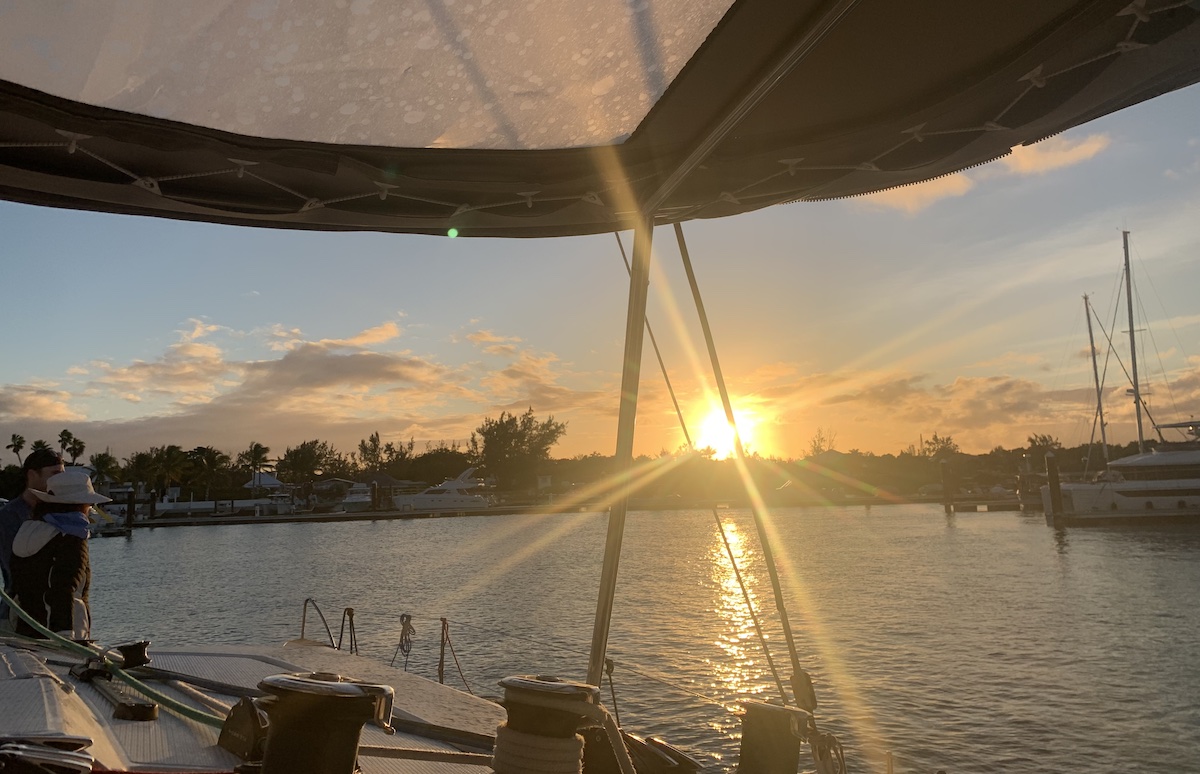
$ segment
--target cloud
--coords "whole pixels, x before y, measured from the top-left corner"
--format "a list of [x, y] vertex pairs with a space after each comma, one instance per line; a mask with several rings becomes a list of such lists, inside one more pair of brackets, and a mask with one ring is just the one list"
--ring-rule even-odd
[[10, 421], [28, 417], [35, 417], [54, 422], [83, 420], [85, 416], [69, 406], [70, 392], [33, 386], [5, 385], [0, 388], [0, 418]]
[[[463, 443], [484, 417], [534, 407], [539, 414], [554, 414], [559, 421], [576, 420], [577, 436], [590, 450], [611, 445], [616, 388], [610, 375], [579, 374], [571, 372], [555, 354], [522, 349], [519, 338], [492, 331], [474, 332], [461, 343], [465, 349], [483, 348], [494, 358], [485, 365], [468, 359], [462, 364], [383, 349], [403, 332], [396, 322], [386, 322], [345, 338], [307, 341], [299, 329], [271, 326], [249, 333], [191, 319], [179, 332], [179, 340], [154, 357], [124, 363], [93, 361], [64, 387], [47, 383], [0, 387], [0, 416], [28, 438], [56, 435], [66, 421], [74, 434], [98, 448], [110, 447], [118, 456], [159, 444], [212, 445], [234, 454], [254, 439], [276, 448], [277, 453], [306, 439], [321, 438], [346, 451], [377, 430], [387, 440]], [[260, 358], [234, 357], [232, 346], [258, 343]], [[72, 400], [87, 399], [88, 412], [72, 409]]]
[[170, 346], [161, 357], [151, 361], [139, 360], [127, 365], [119, 366], [101, 362], [93, 365], [98, 374], [89, 384], [89, 388], [120, 396], [126, 401], [139, 402], [148, 397], [155, 396], [181, 403], [202, 402], [217, 394], [222, 384], [239, 376], [240, 366], [225, 361], [222, 350], [214, 345], [186, 340]]
[[1061, 136], [1052, 137], [1032, 145], [1014, 147], [1009, 155], [999, 160], [999, 164], [1006, 168], [1009, 173], [1020, 175], [1035, 175], [1077, 164], [1091, 159], [1106, 149], [1111, 142], [1106, 134], [1093, 134], [1076, 140]]
[[323, 340], [319, 343], [329, 346], [355, 348], [367, 347], [373, 344], [378, 344], [395, 339], [401, 335], [401, 328], [395, 322], [388, 322], [372, 328], [367, 329], [354, 336], [344, 339], [333, 339]]
[[280, 325], [275, 325], [268, 328], [265, 335], [267, 339], [266, 346], [273, 351], [288, 351], [303, 342], [303, 334], [300, 328], [286, 328]]
[[517, 346], [522, 340], [518, 337], [506, 337], [498, 335], [489, 330], [481, 330], [467, 334], [466, 338], [482, 350], [485, 354], [508, 356], [516, 355], [519, 350]]
[[945, 198], [962, 196], [974, 188], [975, 183], [966, 173], [958, 172], [918, 184], [888, 190], [862, 197], [860, 201], [870, 205], [901, 210], [910, 214], [914, 214]]
[[921, 183], [880, 192], [858, 199], [869, 206], [901, 210], [911, 215], [920, 212], [940, 200], [962, 196], [974, 189], [979, 181], [995, 176], [997, 172], [1010, 176], [1022, 176], [1039, 175], [1086, 161], [1096, 156], [1109, 146], [1110, 140], [1106, 134], [1092, 134], [1077, 140], [1059, 136], [1049, 138], [1033, 145], [1013, 147], [1009, 154], [975, 173], [958, 172]]
[[206, 323], [201, 320], [192, 318], [187, 321], [191, 326], [190, 330], [180, 331], [181, 338], [185, 341], [195, 341], [217, 332], [223, 330], [222, 326], [215, 325]]

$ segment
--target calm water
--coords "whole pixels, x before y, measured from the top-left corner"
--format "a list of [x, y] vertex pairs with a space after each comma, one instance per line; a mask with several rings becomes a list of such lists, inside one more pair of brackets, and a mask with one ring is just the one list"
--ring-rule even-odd
[[[1039, 518], [1012, 513], [943, 515], [935, 505], [868, 508], [786, 509], [774, 513], [778, 558], [800, 656], [817, 684], [820, 724], [843, 739], [852, 772], [882, 771], [885, 751], [893, 752], [898, 772], [1200, 772], [1200, 528], [1052, 530]], [[550, 517], [515, 516], [328, 524], [234, 526], [141, 530], [132, 538], [93, 541], [95, 635], [106, 643], [146, 636], [159, 644], [280, 642], [298, 635], [304, 598], [317, 599], [337, 636], [342, 607], [354, 606], [360, 648], [366, 655], [391, 660], [404, 611], [413, 614], [417, 633], [408, 669], [435, 676], [441, 616], [446, 618], [462, 674], [475, 693], [495, 695], [495, 681], [506, 674], [545, 673], [584, 678], [607, 518], [593, 513]], [[736, 765], [739, 724], [731, 709], [740, 697], [771, 697], [775, 690], [710, 511], [630, 513], [610, 647], [621, 722], [636, 733], [659, 734], [729, 771]], [[748, 512], [720, 511], [772, 640], [772, 655], [786, 677], [788, 659]], [[448, 656], [447, 682], [462, 687], [462, 679]], [[309, 636], [321, 631], [310, 615]]]

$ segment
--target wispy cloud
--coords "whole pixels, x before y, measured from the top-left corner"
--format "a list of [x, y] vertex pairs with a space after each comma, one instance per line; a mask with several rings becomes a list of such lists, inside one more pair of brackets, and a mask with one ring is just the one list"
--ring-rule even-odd
[[889, 190], [863, 197], [861, 201], [869, 205], [874, 205], [886, 208], [902, 210], [910, 214], [914, 214], [945, 198], [962, 196], [974, 188], [975, 183], [968, 174], [959, 172], [922, 183]]
[[467, 334], [466, 338], [484, 352], [493, 355], [515, 355], [518, 351], [517, 345], [521, 342], [521, 338], [500, 336], [489, 330], [480, 330]]
[[1006, 176], [1024, 176], [1037, 175], [1075, 165], [1094, 158], [1109, 146], [1110, 140], [1106, 134], [1094, 134], [1078, 139], [1052, 137], [1033, 145], [1014, 147], [1008, 155], [976, 172], [959, 172], [922, 183], [873, 194], [859, 199], [865, 205], [900, 210], [912, 215], [922, 211], [941, 200], [963, 196], [975, 188], [978, 182], [996, 176], [998, 172]]
[[321, 340], [320, 344], [336, 347], [360, 348], [393, 340], [401, 335], [401, 330], [398, 324], [392, 322], [388, 322], [365, 330], [354, 336], [344, 339], [337, 339]]
[[1011, 153], [997, 162], [1013, 174], [1022, 175], [1034, 175], [1074, 165], [1092, 159], [1107, 148], [1110, 144], [1110, 138], [1104, 134], [1094, 134], [1075, 140], [1060, 136], [1049, 138], [1033, 145], [1014, 147]]

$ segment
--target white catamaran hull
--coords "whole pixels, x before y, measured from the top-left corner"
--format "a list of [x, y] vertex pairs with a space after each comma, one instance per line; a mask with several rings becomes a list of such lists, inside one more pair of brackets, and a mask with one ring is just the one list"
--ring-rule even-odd
[[1055, 514], [1049, 486], [1042, 487], [1042, 496], [1048, 524], [1087, 524], [1187, 520], [1200, 521], [1200, 480], [1156, 480], [1061, 484], [1062, 512]]

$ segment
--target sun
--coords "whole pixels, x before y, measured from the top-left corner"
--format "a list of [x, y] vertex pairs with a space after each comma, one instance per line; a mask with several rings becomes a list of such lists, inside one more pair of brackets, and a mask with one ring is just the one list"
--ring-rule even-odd
[[[734, 430], [728, 423], [723, 409], [719, 406], [710, 410], [700, 423], [697, 436], [694, 442], [698, 449], [713, 448], [715, 459], [727, 459], [736, 456]], [[745, 450], [753, 445], [753, 421], [742, 412], [735, 410], [735, 416], [741, 441]]]

